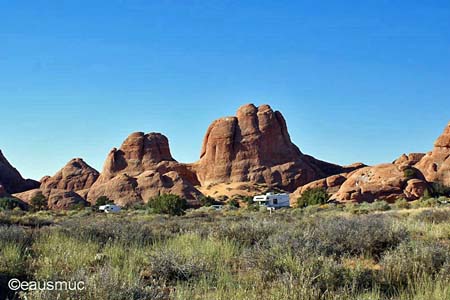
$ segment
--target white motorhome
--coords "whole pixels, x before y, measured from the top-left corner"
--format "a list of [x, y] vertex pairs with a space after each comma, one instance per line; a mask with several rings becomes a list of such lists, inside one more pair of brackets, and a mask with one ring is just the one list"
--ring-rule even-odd
[[266, 195], [259, 195], [252, 198], [255, 203], [259, 203], [260, 206], [264, 206], [268, 208], [269, 209], [275, 209], [285, 207], [290, 207], [289, 194], [285, 193], [280, 194], [268, 193], [264, 194]]
[[99, 207], [99, 208], [100, 211], [104, 211], [106, 213], [116, 213], [120, 211], [121, 209], [120, 207], [114, 204], [107, 204]]

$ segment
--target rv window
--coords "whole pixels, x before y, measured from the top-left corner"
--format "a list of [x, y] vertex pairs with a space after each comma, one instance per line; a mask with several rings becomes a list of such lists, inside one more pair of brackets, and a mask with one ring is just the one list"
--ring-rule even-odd
[[278, 204], [278, 199], [274, 198], [276, 199], [273, 199], [273, 204]]

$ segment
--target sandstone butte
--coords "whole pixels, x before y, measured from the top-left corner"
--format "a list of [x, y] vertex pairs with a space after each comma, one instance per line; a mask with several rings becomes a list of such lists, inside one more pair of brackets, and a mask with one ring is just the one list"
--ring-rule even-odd
[[[113, 148], [107, 156], [101, 174], [79, 158], [73, 159], [54, 175], [43, 177], [40, 182], [23, 179], [19, 172], [11, 166], [0, 152], [0, 192], [14, 196], [29, 203], [34, 196], [41, 193], [48, 199], [49, 207], [55, 209], [65, 209], [74, 205], [94, 203], [99, 196], [107, 196], [120, 205], [130, 205], [147, 201], [158, 194], [173, 193], [185, 197], [193, 203], [203, 194], [214, 196], [247, 195], [273, 188], [292, 192], [291, 197], [293, 201], [306, 190], [315, 187], [325, 188], [335, 200], [343, 202], [350, 201], [358, 202], [379, 199], [391, 201], [400, 197], [413, 200], [421, 197], [432, 181], [450, 185], [450, 124], [436, 142], [433, 150], [426, 154], [414, 153], [402, 156], [392, 163], [370, 166], [359, 163], [348, 166], [342, 166], [322, 161], [303, 153], [291, 141], [285, 120], [281, 113], [266, 105], [256, 106], [249, 104], [239, 108], [235, 116], [221, 118], [212, 122], [205, 134], [198, 161], [193, 163], [180, 163], [172, 157], [168, 139], [163, 134], [135, 132], [128, 136], [119, 148]], [[413, 172], [414, 176], [405, 176], [407, 172]]]

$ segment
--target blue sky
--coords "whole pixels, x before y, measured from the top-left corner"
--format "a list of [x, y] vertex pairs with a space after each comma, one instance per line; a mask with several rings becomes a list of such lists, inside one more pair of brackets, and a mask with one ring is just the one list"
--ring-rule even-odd
[[0, 148], [13, 165], [25, 176], [38, 179], [44, 175], [54, 173], [73, 157], [81, 157], [100, 170], [109, 149], [120, 146], [124, 138], [133, 131], [162, 132], [169, 138], [173, 156], [180, 161], [189, 163], [198, 159], [203, 136], [209, 124], [218, 117], [234, 114], [239, 106], [246, 103], [267, 104], [284, 113], [292, 139], [302, 151], [318, 158], [342, 164], [360, 161], [370, 164], [391, 161], [404, 152], [428, 152], [450, 118], [450, 3], [446, 1], [262, 1], [40, 1], [0, 1]]

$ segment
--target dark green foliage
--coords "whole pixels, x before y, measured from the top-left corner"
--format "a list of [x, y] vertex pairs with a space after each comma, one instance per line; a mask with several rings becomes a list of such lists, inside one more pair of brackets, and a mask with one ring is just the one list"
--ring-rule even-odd
[[16, 208], [23, 210], [26, 210], [26, 204], [19, 200], [15, 198], [11, 197], [3, 197], [5, 198], [0, 198], [0, 210], [12, 210]]
[[48, 201], [45, 196], [41, 193], [36, 194], [31, 200], [31, 205], [34, 211], [47, 210], [48, 208]]
[[243, 196], [243, 203], [244, 201], [247, 205], [251, 205], [254, 204], [253, 197], [249, 196], [245, 196], [244, 198]]
[[409, 168], [404, 169], [403, 174], [404, 172], [404, 178], [407, 180], [409, 180], [417, 177], [417, 170], [413, 168], [409, 167]]
[[99, 197], [98, 197], [95, 203], [95, 206], [93, 207], [97, 208], [103, 205], [112, 204], [115, 202], [113, 201], [106, 196], [101, 196]]
[[149, 199], [147, 204], [150, 209], [155, 213], [163, 214], [176, 215], [180, 215], [184, 214], [184, 211], [187, 207], [187, 203], [186, 199], [182, 198], [177, 195], [171, 194], [164, 194]]
[[226, 203], [232, 207], [240, 208], [238, 207], [240, 207], [239, 203], [237, 199], [232, 199]]
[[202, 206], [210, 206], [216, 204], [216, 200], [213, 198], [209, 196], [206, 196], [202, 195], [201, 197], [200, 195], [199, 201]]
[[325, 188], [313, 188], [305, 191], [297, 200], [297, 207], [301, 208], [304, 207], [311, 205], [324, 204], [329, 200], [329, 196]]
[[435, 197], [443, 196], [450, 197], [450, 187], [444, 185], [438, 182], [434, 182], [431, 184], [432, 188], [432, 195]]

